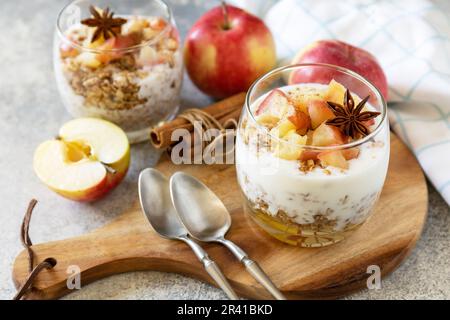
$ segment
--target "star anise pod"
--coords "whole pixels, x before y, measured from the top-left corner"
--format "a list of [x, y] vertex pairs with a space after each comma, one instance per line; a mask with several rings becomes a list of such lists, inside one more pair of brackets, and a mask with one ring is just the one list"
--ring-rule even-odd
[[361, 112], [365, 104], [370, 99], [370, 95], [361, 100], [356, 107], [353, 99], [348, 89], [346, 89], [343, 105], [340, 105], [336, 103], [327, 101], [328, 107], [332, 110], [335, 115], [335, 118], [327, 121], [326, 124], [338, 127], [348, 136], [349, 136], [356, 140], [359, 136], [367, 136], [370, 132], [366, 124], [366, 122], [380, 115], [380, 112], [365, 111]]
[[92, 37], [91, 42], [94, 42], [102, 36], [106, 40], [112, 37], [117, 37], [117, 30], [120, 30], [121, 26], [127, 22], [127, 20], [122, 18], [113, 18], [114, 13], [110, 11], [109, 7], [105, 8], [102, 13], [98, 12], [95, 7], [91, 5], [89, 8], [89, 10], [92, 16], [93, 17], [82, 20], [81, 23], [90, 27], [97, 27]]

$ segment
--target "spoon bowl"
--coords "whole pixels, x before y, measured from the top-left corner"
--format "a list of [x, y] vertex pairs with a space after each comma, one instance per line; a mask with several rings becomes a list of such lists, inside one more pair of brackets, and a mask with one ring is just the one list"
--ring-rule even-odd
[[174, 206], [179, 209], [179, 216], [183, 224], [193, 237], [201, 241], [214, 241], [218, 238], [223, 238], [228, 231], [231, 225], [231, 218], [226, 208], [223, 203], [213, 192], [197, 179], [189, 175], [182, 172], [176, 172], [171, 179], [171, 184], [170, 193]]
[[169, 182], [164, 175], [155, 169], [147, 168], [142, 171], [139, 176], [139, 197], [141, 206], [145, 216], [154, 230], [161, 236], [168, 239], [173, 239], [182, 241], [189, 245], [210, 276], [227, 295], [230, 299], [235, 300], [239, 298], [217, 265], [197, 243], [188, 237], [188, 232], [181, 222], [173, 205], [171, 199]]
[[147, 168], [142, 171], [139, 176], [139, 197], [141, 206], [143, 209], [144, 214], [154, 230], [162, 237], [170, 239], [177, 239], [181, 237], [187, 236], [187, 231], [179, 219], [172, 204], [169, 188], [169, 183], [165, 176], [155, 169]]
[[277, 299], [282, 300], [286, 299], [256, 262], [250, 259], [244, 251], [230, 240], [225, 239], [225, 235], [231, 226], [231, 217], [227, 209], [221, 200], [205, 185], [197, 179], [189, 175], [182, 172], [177, 172], [170, 178], [170, 193], [172, 202], [181, 221], [191, 236], [201, 241], [208, 242], [217, 242], [227, 247], [242, 264], [244, 264], [250, 274], [260, 283]]

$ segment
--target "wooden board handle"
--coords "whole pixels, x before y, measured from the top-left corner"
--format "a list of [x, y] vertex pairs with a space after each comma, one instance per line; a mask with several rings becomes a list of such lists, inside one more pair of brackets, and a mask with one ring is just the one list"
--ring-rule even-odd
[[[37, 277], [31, 293], [27, 295], [27, 299], [50, 299], [59, 297], [71, 291], [67, 284], [68, 277], [73, 278], [75, 270], [79, 270], [81, 286], [104, 277], [124, 272], [140, 270], [158, 270], [172, 272], [195, 274], [195, 276], [206, 281], [211, 281], [198, 260], [185, 244], [163, 239], [156, 235], [142, 216], [129, 214], [125, 214], [116, 220], [104, 227], [85, 235], [65, 240], [51, 242], [43, 244], [33, 245], [36, 263], [50, 257], [54, 258], [58, 262], [52, 270], [45, 270]], [[28, 275], [28, 257], [26, 249], [19, 254], [14, 263], [13, 278], [16, 287], [20, 286], [25, 280]], [[134, 228], [130, 229], [131, 224]]]

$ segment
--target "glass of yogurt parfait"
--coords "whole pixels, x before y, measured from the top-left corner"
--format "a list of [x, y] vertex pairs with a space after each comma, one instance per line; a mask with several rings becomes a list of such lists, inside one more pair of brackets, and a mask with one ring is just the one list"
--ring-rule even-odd
[[[300, 64], [275, 69], [257, 80], [249, 90], [238, 128], [236, 143], [236, 167], [239, 184], [245, 200], [245, 209], [255, 222], [274, 237], [289, 244], [305, 247], [322, 247], [341, 241], [364, 223], [369, 216], [381, 192], [387, 172], [390, 148], [389, 143], [389, 128], [386, 104], [380, 92], [368, 81], [352, 71], [335, 66], [322, 64]], [[295, 73], [296, 83], [287, 85], [286, 80]]]
[[150, 128], [174, 116], [178, 112], [183, 66], [179, 35], [170, 9], [162, 0], [74, 0], [61, 10], [57, 21], [54, 45], [54, 66], [58, 88], [64, 104], [69, 112], [75, 117], [99, 117], [113, 122], [124, 129], [132, 143], [143, 141], [148, 138]]

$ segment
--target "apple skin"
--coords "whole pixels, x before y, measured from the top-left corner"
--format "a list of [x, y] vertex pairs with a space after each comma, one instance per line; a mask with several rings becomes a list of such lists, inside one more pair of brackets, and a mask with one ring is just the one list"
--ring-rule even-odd
[[247, 90], [256, 79], [273, 68], [276, 63], [276, 53], [273, 38], [271, 33], [262, 20], [234, 6], [226, 5], [230, 29], [224, 29], [224, 14], [221, 6], [212, 9], [203, 15], [192, 27], [188, 33], [185, 43], [184, 58], [186, 69], [192, 81], [203, 92], [216, 98], [223, 98]]
[[[337, 40], [321, 40], [312, 43], [299, 52], [293, 60], [291, 64], [308, 63], [323, 63], [335, 65], [349, 69], [359, 74], [374, 84], [379, 90], [386, 100], [388, 96], [388, 84], [385, 74], [377, 60], [374, 56], [365, 50]], [[318, 68], [311, 70], [297, 70], [292, 72], [289, 77], [289, 84], [302, 83], [317, 83], [328, 84], [332, 79], [337, 77], [333, 73], [328, 70]], [[352, 91], [357, 92], [357, 88], [352, 88]]]

